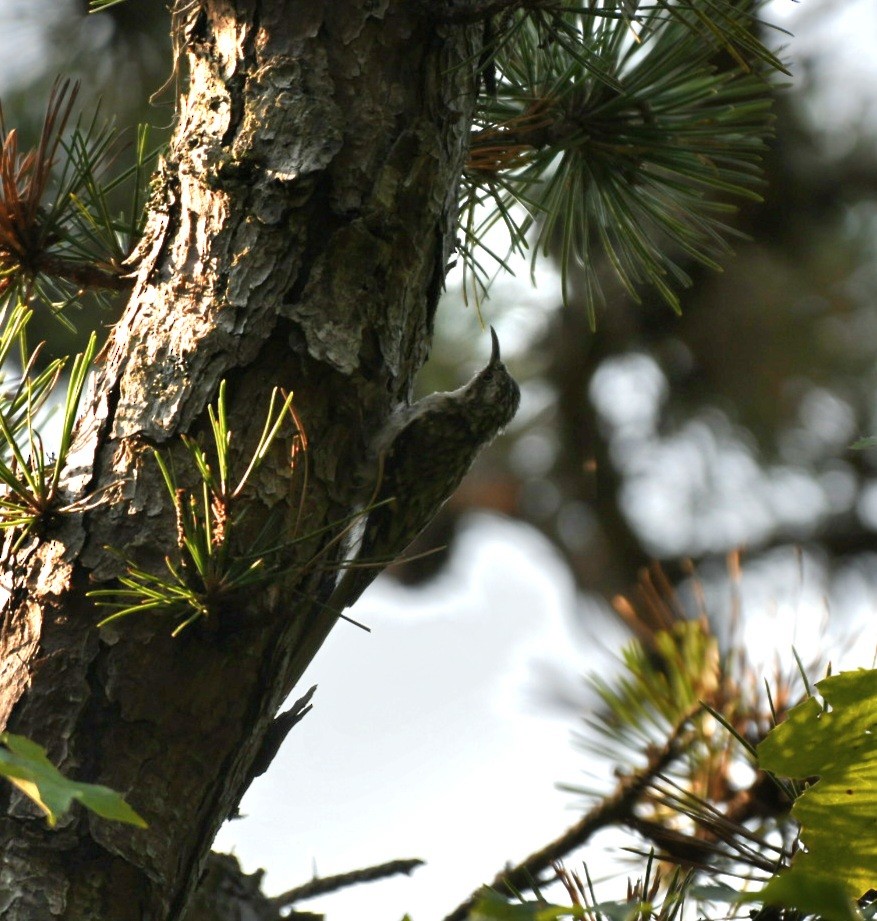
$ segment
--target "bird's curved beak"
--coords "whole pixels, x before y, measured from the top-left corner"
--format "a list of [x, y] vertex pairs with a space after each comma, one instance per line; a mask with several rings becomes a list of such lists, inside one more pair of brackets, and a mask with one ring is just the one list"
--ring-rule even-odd
[[501, 358], [499, 340], [494, 328], [491, 325], [490, 330], [492, 341], [492, 349], [490, 361], [490, 364], [495, 364], [499, 362]]

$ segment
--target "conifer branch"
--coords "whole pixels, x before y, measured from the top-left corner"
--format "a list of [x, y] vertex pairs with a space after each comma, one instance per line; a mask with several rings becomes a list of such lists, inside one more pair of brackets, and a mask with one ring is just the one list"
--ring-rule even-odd
[[[608, 264], [628, 296], [638, 301], [642, 287], [651, 285], [676, 312], [680, 309], [678, 290], [691, 284], [687, 263], [696, 262], [718, 270], [735, 234], [723, 218], [735, 210], [732, 199], [759, 200], [760, 161], [771, 126], [769, 87], [755, 66], [731, 54], [732, 66], [717, 68], [714, 48], [692, 25], [703, 22], [684, 4], [670, 12], [659, 3], [631, 17], [607, 2], [585, 12], [575, 5], [561, 12], [546, 4], [502, 16], [488, 61], [493, 89], [480, 95], [461, 202], [465, 290], [477, 299], [491, 281], [480, 251], [505, 268], [506, 257], [488, 252], [481, 242], [492, 225], [501, 221], [509, 235], [509, 252], [532, 250], [532, 261], [551, 252], [560, 264], [564, 302], [570, 302], [574, 274], [593, 327], [598, 306], [602, 305], [601, 266]], [[721, 21], [739, 31], [747, 21], [739, 16]], [[719, 19], [711, 24], [721, 34]]]
[[[126, 262], [142, 231], [142, 188], [149, 163], [156, 153], [147, 147], [148, 130], [142, 127], [138, 131], [133, 164], [109, 181], [104, 177], [121, 149], [118, 133], [110, 126], [99, 124], [96, 115], [87, 126], [78, 121], [67, 133], [79, 87], [69, 80], [57, 81], [51, 92], [39, 140], [33, 149], [21, 150], [16, 129], [7, 130], [0, 110], [0, 298], [16, 296], [25, 303], [41, 300], [57, 312], [85, 292], [127, 292], [133, 290], [133, 280]], [[110, 204], [110, 194], [123, 181], [132, 188], [130, 214], [118, 214]]]
[[[585, 844], [595, 833], [609, 826], [627, 823], [633, 815], [634, 809], [655, 778], [668, 768], [671, 763], [686, 753], [689, 741], [686, 731], [687, 720], [680, 723], [662, 746], [652, 751], [645, 766], [640, 770], [621, 778], [614, 792], [603, 799], [563, 834], [513, 867], [500, 871], [489, 886], [497, 891], [514, 893], [531, 887], [541, 874], [548, 870], [569, 853]], [[443, 921], [464, 921], [482, 894], [481, 888], [450, 913]]]
[[59, 257], [45, 256], [37, 262], [36, 269], [43, 274], [70, 282], [81, 289], [102, 289], [123, 292], [128, 292], [133, 289], [134, 281], [128, 270], [113, 271], [102, 268], [98, 265], [64, 259]]

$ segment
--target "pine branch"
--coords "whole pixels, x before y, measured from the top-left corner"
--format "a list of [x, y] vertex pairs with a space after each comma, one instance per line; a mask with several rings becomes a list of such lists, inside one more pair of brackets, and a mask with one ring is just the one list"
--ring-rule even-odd
[[[583, 845], [597, 832], [609, 826], [629, 823], [634, 814], [634, 809], [655, 778], [668, 768], [670, 764], [686, 753], [690, 739], [684, 729], [688, 721], [684, 721], [675, 728], [663, 746], [649, 753], [647, 764], [642, 769], [622, 778], [613, 793], [602, 800], [562, 835], [512, 868], [500, 871], [490, 885], [491, 889], [513, 893], [530, 887], [540, 874], [553, 868], [556, 862]], [[481, 888], [445, 917], [444, 921], [464, 921], [480, 897]]]
[[82, 289], [102, 289], [129, 293], [134, 287], [134, 278], [126, 271], [109, 271], [97, 265], [69, 260], [52, 256], [46, 256], [37, 261], [36, 270], [42, 273], [71, 283]]
[[[66, 135], [79, 85], [58, 80], [52, 89], [39, 141], [32, 150], [20, 150], [16, 130], [7, 131], [0, 108], [0, 298], [16, 298], [27, 304], [39, 299], [57, 312], [81, 296], [84, 290], [126, 292], [134, 289], [127, 260], [142, 232], [143, 210], [142, 188], [146, 178], [147, 166], [157, 152], [148, 150], [148, 130], [142, 126], [138, 131], [133, 164], [113, 179], [105, 179], [122, 147], [118, 131], [98, 122], [97, 115], [87, 125], [78, 121]], [[111, 195], [122, 182], [131, 189], [129, 215], [117, 214], [110, 202]]]
[[25, 153], [19, 151], [16, 129], [7, 130], [0, 106], [0, 264], [7, 273], [9, 265], [19, 265], [26, 270], [49, 243], [51, 228], [43, 208], [43, 201], [48, 189], [62, 135], [70, 118], [79, 87], [68, 80], [57, 80], [52, 88], [40, 137], [37, 147]]
[[[623, 821], [627, 827], [635, 831], [659, 850], [656, 855], [659, 859], [685, 867], [692, 867], [715, 871], [717, 864], [731, 856], [723, 845], [733, 843], [722, 839], [700, 837], [674, 829], [660, 822], [631, 815]], [[747, 863], [766, 873], [776, 872], [777, 860], [764, 857], [756, 850], [750, 848], [744, 853]]]
[[[615, 3], [591, 7], [538, 5], [502, 15], [484, 70], [496, 73], [495, 90], [480, 95], [461, 204], [466, 289], [476, 297], [487, 288], [491, 276], [480, 252], [486, 231], [500, 221], [509, 233], [509, 251], [558, 254], [564, 301], [569, 303], [573, 274], [579, 282], [593, 327], [596, 308], [604, 302], [599, 270], [607, 261], [626, 292], [636, 301], [643, 285], [653, 286], [676, 312], [681, 308], [677, 290], [691, 285], [685, 262], [695, 261], [718, 270], [736, 232], [724, 222], [736, 199], [759, 200], [760, 161], [771, 126], [769, 85], [754, 65], [730, 54], [731, 66], [716, 66], [716, 42], [726, 26], [742, 44], [748, 19], [725, 10], [705, 27], [703, 17], [685, 4], [665, 10], [660, 2], [631, 18]], [[488, 254], [501, 266], [505, 258]], [[528, 237], [536, 229], [535, 245]]]

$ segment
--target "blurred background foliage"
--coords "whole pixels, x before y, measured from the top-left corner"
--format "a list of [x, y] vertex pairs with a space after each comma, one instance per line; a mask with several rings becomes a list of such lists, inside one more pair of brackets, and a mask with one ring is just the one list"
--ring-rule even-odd
[[[764, 204], [741, 208], [734, 225], [745, 237], [720, 274], [688, 263], [695, 285], [683, 295], [681, 318], [666, 309], [657, 295], [644, 290], [641, 306], [616, 289], [591, 333], [583, 304], [543, 301], [534, 309], [514, 304], [528, 294], [502, 284], [486, 310], [491, 322], [499, 322], [500, 339], [513, 342], [512, 368], [525, 380], [524, 408], [509, 437], [498, 442], [446, 514], [446, 521], [471, 506], [485, 505], [520, 518], [543, 533], [565, 558], [581, 589], [595, 600], [630, 590], [642, 566], [657, 558], [678, 578], [680, 558], [692, 558], [705, 573], [722, 571], [727, 553], [742, 546], [750, 565], [803, 551], [813, 570], [821, 572], [830, 610], [843, 619], [852, 589], [873, 599], [877, 518], [876, 451], [850, 451], [853, 441], [875, 430], [876, 290], [874, 79], [862, 81], [861, 56], [848, 47], [854, 61], [845, 84], [847, 119], [831, 110], [824, 59], [841, 53], [836, 46], [811, 40], [798, 50], [793, 38], [794, 79], [776, 81], [776, 135], [765, 163], [767, 181]], [[813, 2], [782, 24], [829, 37], [840, 14], [835, 4]], [[456, 292], [451, 292], [440, 334], [454, 338]], [[791, 3], [769, 5], [764, 17], [790, 12]], [[438, 341], [434, 361], [457, 352]]]
[[[720, 273], [682, 263], [696, 283], [682, 298], [682, 316], [675, 316], [656, 295], [644, 290], [642, 305], [610, 286], [594, 333], [571, 267], [567, 307], [562, 306], [557, 277], [543, 269], [539, 291], [530, 290], [526, 261], [514, 283], [500, 277], [483, 309], [484, 319], [497, 327], [507, 361], [524, 386], [523, 409], [509, 432], [484, 455], [460, 491], [420, 541], [418, 550], [453, 544], [454, 533], [472, 511], [485, 510], [513, 517], [544, 535], [564, 559], [587, 600], [582, 610], [609, 609], [608, 600], [634, 586], [641, 567], [660, 559], [672, 578], [682, 578], [681, 558], [692, 558], [708, 576], [733, 549], [743, 547], [752, 566], [782, 548], [801, 547], [823, 576], [834, 613], [844, 613], [845, 598], [830, 587], [838, 581], [870, 595], [877, 577], [877, 450], [850, 451], [853, 440], [877, 432], [877, 327], [875, 243], [877, 168], [871, 85], [851, 79], [847, 101], [862, 112], [839, 127], [815, 100], [825, 78], [824, 56], [846, 53], [821, 41], [793, 45], [794, 76], [775, 92], [776, 133], [766, 163], [768, 183], [764, 205], [746, 205], [733, 221], [744, 238]], [[122, 3], [88, 17], [86, 0], [37, 0], [25, 5], [7, 1], [0, 6], [3, 59], [0, 74], [4, 119], [27, 140], [37, 135], [51, 84], [59, 73], [82, 82], [78, 106], [87, 114], [96, 103], [134, 141], [134, 125], [149, 121], [157, 144], [170, 128], [174, 92], [167, 9], [157, 0]], [[474, 309], [464, 307], [459, 279], [450, 278], [430, 361], [422, 374], [422, 390], [453, 388], [482, 360], [488, 346]], [[764, 15], [809, 35], [829, 34], [839, 14], [831, 0], [813, 0], [796, 13], [788, 0], [777, 0]], [[437, 553], [395, 567], [392, 574], [409, 584], [422, 584], [440, 569], [447, 554]], [[58, 321], [48, 319], [39, 332], [53, 345], [47, 354], [82, 347]], [[91, 309], [79, 322], [81, 341], [92, 327], [113, 323], [113, 311]]]

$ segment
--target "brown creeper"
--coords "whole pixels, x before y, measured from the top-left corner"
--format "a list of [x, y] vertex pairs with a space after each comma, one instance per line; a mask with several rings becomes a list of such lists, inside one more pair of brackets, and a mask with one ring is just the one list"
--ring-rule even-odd
[[488, 364], [464, 386], [454, 391], [434, 393], [394, 412], [376, 439], [374, 447], [378, 459], [379, 479], [364, 526], [356, 564], [342, 575], [328, 604], [331, 609], [339, 612], [354, 603], [386, 564], [398, 556], [430, 522], [442, 505], [455, 491], [480, 451], [510, 422], [517, 410], [520, 398], [519, 387], [500, 359], [499, 341], [491, 327], [492, 353]]

